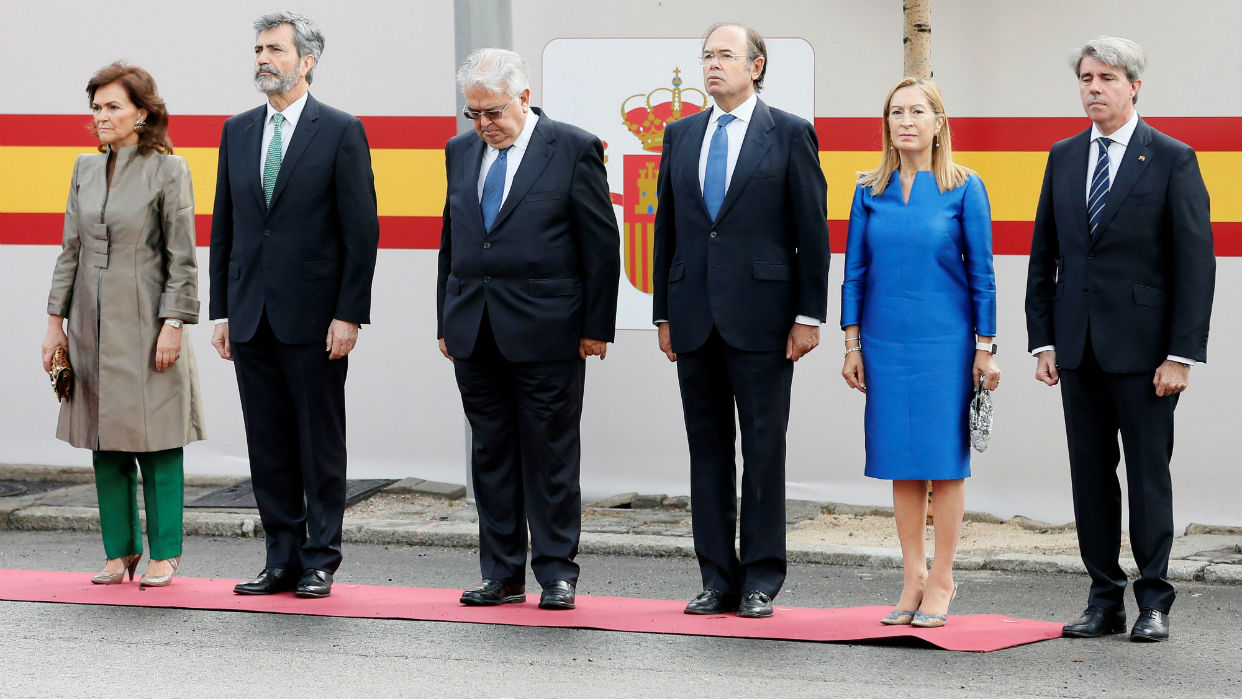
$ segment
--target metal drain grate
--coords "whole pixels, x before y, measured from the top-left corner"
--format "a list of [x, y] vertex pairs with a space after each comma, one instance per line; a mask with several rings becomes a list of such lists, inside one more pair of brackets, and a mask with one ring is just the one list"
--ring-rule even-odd
[[[240, 508], [258, 509], [253, 490], [252, 481], [248, 479], [227, 487], [211, 492], [185, 503], [185, 508]], [[346, 481], [346, 504], [347, 508], [370, 497], [385, 487], [396, 481], [391, 479], [356, 479]]]

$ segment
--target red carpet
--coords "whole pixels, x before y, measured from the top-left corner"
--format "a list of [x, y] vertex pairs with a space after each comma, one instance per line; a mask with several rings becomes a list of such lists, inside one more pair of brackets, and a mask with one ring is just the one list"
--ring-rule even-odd
[[576, 611], [550, 611], [537, 609], [538, 590], [527, 594], [527, 604], [482, 608], [459, 605], [460, 590], [335, 584], [331, 598], [304, 600], [287, 593], [269, 596], [243, 596], [232, 593], [233, 580], [177, 577], [171, 587], [140, 590], [136, 582], [110, 586], [90, 585], [90, 573], [0, 570], [0, 600], [237, 611], [363, 618], [403, 619], [530, 626], [587, 628], [617, 631], [826, 642], [860, 641], [905, 637], [915, 637], [946, 650], [985, 652], [1060, 637], [1062, 624], [989, 615], [951, 615], [947, 626], [937, 629], [917, 629], [907, 626], [883, 626], [877, 621], [890, 610], [879, 606], [836, 609], [800, 608], [778, 606], [774, 617], [756, 620], [732, 616], [693, 616], [682, 613], [685, 602], [613, 597], [578, 596]]

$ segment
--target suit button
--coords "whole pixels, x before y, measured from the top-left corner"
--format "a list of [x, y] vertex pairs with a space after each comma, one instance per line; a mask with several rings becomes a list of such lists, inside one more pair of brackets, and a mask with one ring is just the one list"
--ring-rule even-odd
[[1088, 295], [1088, 289], [1084, 288], [1082, 290], [1082, 294], [1084, 295]]
[[718, 237], [718, 233], [714, 230], [710, 232], [710, 237], [712, 238], [716, 238]]
[[492, 279], [491, 276], [484, 276], [483, 278], [483, 282], [486, 283], [490, 283]]
[[488, 249], [492, 246], [491, 245], [490, 241], [484, 241], [482, 245], [483, 249]]
[[264, 232], [264, 236], [266, 237], [270, 237], [271, 236], [271, 232], [270, 229], [266, 229]]
[[1087, 259], [1090, 260], [1094, 260], [1095, 256], [1094, 252], [1089, 252], [1087, 255]]

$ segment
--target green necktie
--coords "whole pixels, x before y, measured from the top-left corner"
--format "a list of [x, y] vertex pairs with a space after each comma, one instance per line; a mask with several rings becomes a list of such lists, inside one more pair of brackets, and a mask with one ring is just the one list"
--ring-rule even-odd
[[266, 204], [270, 207], [274, 189], [279, 173], [282, 156], [282, 142], [281, 125], [285, 118], [282, 113], [274, 113], [273, 118], [274, 128], [273, 135], [267, 150], [263, 174], [263, 185]]

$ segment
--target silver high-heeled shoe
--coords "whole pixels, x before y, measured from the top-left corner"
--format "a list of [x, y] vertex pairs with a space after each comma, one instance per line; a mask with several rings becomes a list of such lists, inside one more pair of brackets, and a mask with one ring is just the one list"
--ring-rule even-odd
[[121, 571], [114, 573], [104, 571], [94, 575], [91, 579], [92, 584], [104, 585], [121, 584], [128, 571], [129, 580], [132, 581], [137, 566], [143, 554], [139, 553], [121, 558], [122, 562], [125, 567]]
[[880, 620], [880, 623], [887, 625], [910, 625], [917, 612], [914, 610], [894, 610], [885, 617]]
[[180, 556], [166, 560], [172, 567], [172, 571], [166, 575], [158, 576], [151, 576], [145, 573], [141, 576], [140, 583], [140, 588], [151, 587], [160, 587], [169, 586], [178, 568], [179, 564]]
[[[912, 627], [925, 628], [937, 628], [945, 626], [948, 616], [947, 609], [945, 614], [927, 614], [917, 609], [910, 624]], [[955, 582], [950, 599], [950, 603], [957, 597], [958, 587]]]

